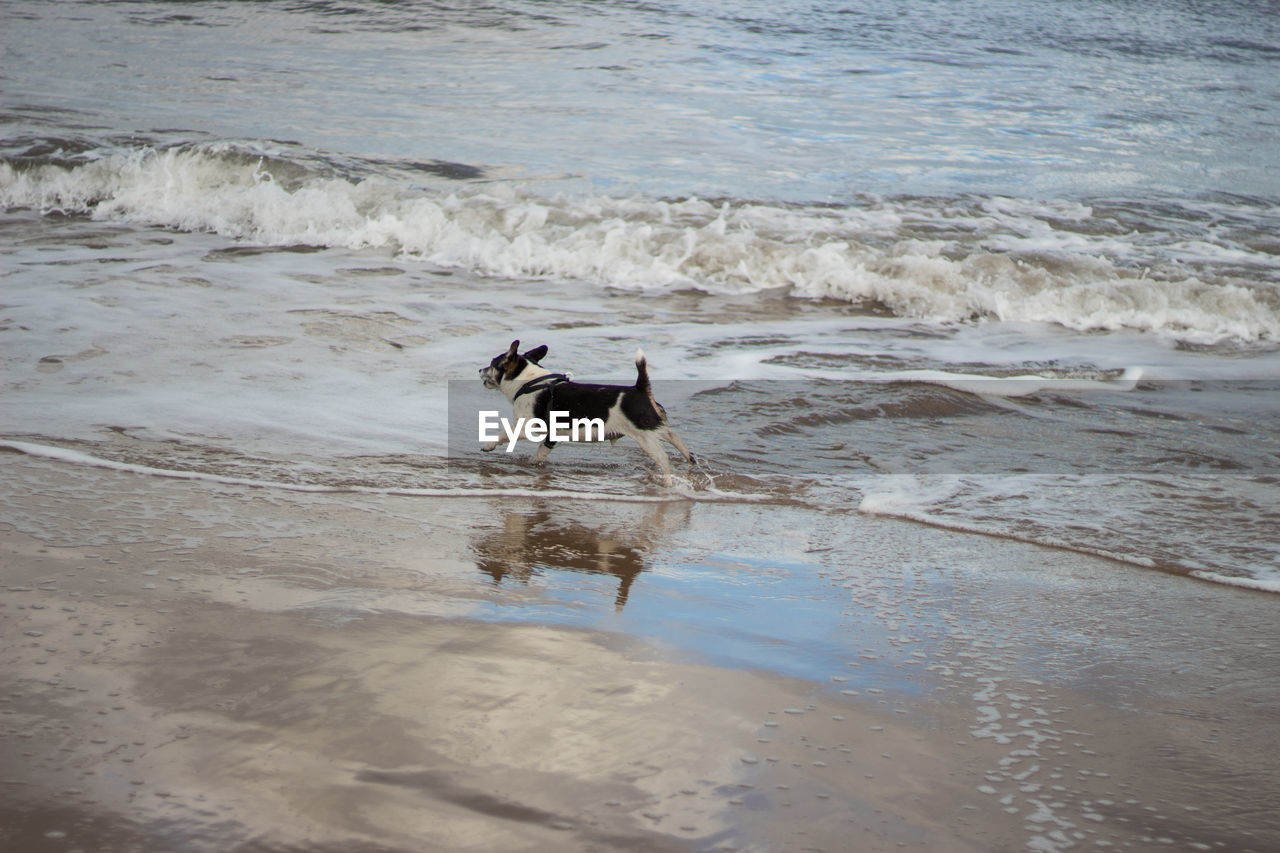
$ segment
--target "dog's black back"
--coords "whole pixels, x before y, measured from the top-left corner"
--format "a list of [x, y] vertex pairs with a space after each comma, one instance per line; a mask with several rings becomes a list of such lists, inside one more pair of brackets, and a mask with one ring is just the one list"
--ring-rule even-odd
[[[567, 412], [570, 419], [589, 418], [608, 422], [610, 410], [620, 402], [623, 415], [637, 428], [643, 430], [656, 430], [666, 422], [666, 412], [653, 399], [648, 386], [647, 375], [642, 374], [645, 380], [643, 385], [627, 386], [569, 382], [552, 385], [539, 394], [534, 406], [535, 416], [549, 422], [551, 411]], [[620, 432], [604, 436], [609, 439], [621, 438]]]

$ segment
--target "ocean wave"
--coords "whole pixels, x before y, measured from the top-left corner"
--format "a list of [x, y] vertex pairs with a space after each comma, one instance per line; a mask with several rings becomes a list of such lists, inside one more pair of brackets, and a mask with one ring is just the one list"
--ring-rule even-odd
[[436, 189], [398, 178], [394, 170], [362, 175], [328, 167], [320, 156], [267, 153], [242, 144], [210, 143], [76, 152], [0, 161], [0, 204], [219, 235], [262, 244], [358, 248], [379, 247], [482, 274], [518, 279], [569, 278], [638, 291], [696, 290], [738, 294], [785, 288], [793, 295], [875, 305], [903, 317], [938, 322], [981, 320], [1049, 322], [1080, 330], [1144, 329], [1195, 344], [1280, 340], [1280, 271], [1264, 230], [1277, 211], [1254, 204], [1261, 223], [1253, 231], [1239, 219], [1217, 228], [1222, 216], [1170, 216], [1162, 210], [1136, 223], [1134, 209], [996, 198], [862, 199], [848, 206], [800, 206], [723, 200], [540, 196], [525, 188], [499, 183], [464, 183], [461, 189]]

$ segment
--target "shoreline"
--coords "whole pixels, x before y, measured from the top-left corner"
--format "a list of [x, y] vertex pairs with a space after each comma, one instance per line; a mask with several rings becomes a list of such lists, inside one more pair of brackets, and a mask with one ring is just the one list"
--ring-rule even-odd
[[880, 519], [777, 506], [599, 507], [551, 499], [278, 494], [231, 484], [173, 480], [3, 453], [0, 735], [5, 846], [26, 850], [615, 850], [877, 850], [1268, 849], [1280, 844], [1274, 743], [1280, 736], [1279, 632], [1269, 597], [1190, 580], [1150, 579], [1095, 558]]

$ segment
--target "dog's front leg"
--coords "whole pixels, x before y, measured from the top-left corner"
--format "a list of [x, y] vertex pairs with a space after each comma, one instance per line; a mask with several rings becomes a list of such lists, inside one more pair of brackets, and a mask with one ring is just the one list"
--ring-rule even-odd
[[533, 464], [539, 466], [544, 465], [554, 445], [544, 442], [539, 445], [538, 449], [533, 458]]
[[490, 452], [497, 448], [499, 441], [495, 440], [486, 444], [482, 445], [480, 449], [485, 452]]

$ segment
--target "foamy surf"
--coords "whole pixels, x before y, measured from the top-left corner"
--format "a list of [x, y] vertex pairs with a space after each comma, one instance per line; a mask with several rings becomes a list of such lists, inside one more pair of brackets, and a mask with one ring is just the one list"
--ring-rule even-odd
[[934, 370], [909, 370], [886, 374], [871, 374], [863, 381], [932, 384], [983, 397], [1025, 397], [1047, 392], [1076, 393], [1110, 392], [1123, 393], [1132, 391], [1148, 372], [1140, 367], [1128, 367], [1116, 379], [1094, 379], [1055, 377], [1036, 374], [1005, 376], [990, 376]]
[[1196, 570], [1189, 573], [1189, 576], [1202, 580], [1249, 590], [1274, 593], [1280, 593], [1280, 578], [1266, 579], [1248, 578], [1226, 575], [1221, 573]]
[[[1229, 341], [1252, 343], [1280, 340], [1280, 304], [1274, 259], [1245, 229], [1215, 229], [1189, 220], [1136, 231], [1124, 212], [1072, 202], [1017, 202], [1002, 198], [890, 199], [866, 197], [844, 206], [781, 205], [725, 200], [544, 196], [506, 184], [478, 184], [449, 189], [412, 184], [392, 175], [342, 168], [318, 155], [226, 143], [101, 150], [0, 163], [0, 204], [220, 235], [257, 244], [386, 249], [474, 273], [516, 279], [561, 278], [638, 291], [696, 290], [718, 294], [746, 294], [784, 288], [794, 296], [878, 305], [902, 317], [945, 323], [981, 320], [1055, 323], [1074, 330], [1142, 330], [1203, 346]], [[1274, 209], [1254, 205], [1259, 228], [1276, 217]]]

